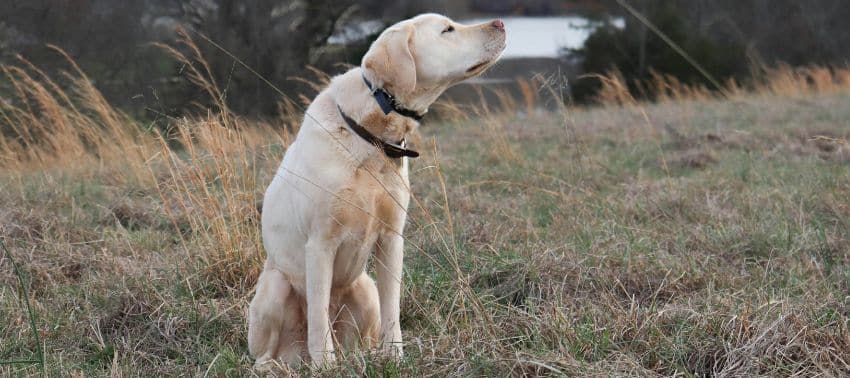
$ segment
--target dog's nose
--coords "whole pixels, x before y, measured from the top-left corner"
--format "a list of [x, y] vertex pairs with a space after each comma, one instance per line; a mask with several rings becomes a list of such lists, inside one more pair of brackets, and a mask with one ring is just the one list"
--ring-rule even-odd
[[498, 19], [496, 20], [495, 20], [490, 24], [494, 27], [500, 30], [504, 31], [504, 23], [502, 22], [503, 21]]

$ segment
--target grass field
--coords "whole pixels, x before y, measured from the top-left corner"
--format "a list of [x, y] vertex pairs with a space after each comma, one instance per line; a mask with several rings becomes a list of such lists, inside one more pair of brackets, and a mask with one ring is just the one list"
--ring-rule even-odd
[[[820, 81], [788, 74], [752, 91], [739, 90], [722, 100], [698, 93], [666, 97], [656, 104], [637, 103], [619, 94], [612, 105], [519, 115], [511, 102], [426, 122], [417, 145], [423, 156], [411, 163], [414, 197], [407, 232], [402, 317], [406, 356], [398, 361], [356, 352], [321, 373], [344, 376], [614, 375], [838, 376], [850, 374], [850, 80], [836, 76]], [[298, 125], [298, 115], [267, 123], [250, 122], [218, 110], [203, 118], [171, 120], [167, 133], [129, 119], [110, 107], [80, 73], [72, 74], [76, 89], [62, 93], [32, 67], [4, 67], [20, 102], [0, 104], [0, 123], [7, 131], [0, 141], [0, 237], [23, 272], [17, 276], [6, 253], [0, 261], [0, 320], [0, 361], [37, 359], [43, 347], [44, 369], [51, 376], [250, 375], [253, 362], [247, 354], [245, 313], [263, 256], [257, 224], [262, 195], [292, 136], [281, 124]], [[36, 375], [43, 369], [38, 362], [0, 365], [0, 376]], [[25, 304], [28, 298], [35, 314], [33, 335]]]

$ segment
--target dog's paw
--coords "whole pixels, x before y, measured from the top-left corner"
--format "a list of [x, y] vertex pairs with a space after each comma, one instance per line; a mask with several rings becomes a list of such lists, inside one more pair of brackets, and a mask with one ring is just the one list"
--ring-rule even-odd
[[311, 367], [314, 369], [320, 369], [331, 366], [336, 363], [336, 356], [334, 352], [321, 352], [311, 356]]
[[389, 343], [384, 343], [382, 350], [383, 354], [389, 357], [402, 358], [404, 357], [403, 348], [403, 344], [400, 342], [393, 342]]
[[280, 371], [289, 371], [290, 366], [274, 359], [265, 359], [261, 360], [259, 359], [254, 363], [253, 368], [254, 372], [263, 375], [269, 374]]

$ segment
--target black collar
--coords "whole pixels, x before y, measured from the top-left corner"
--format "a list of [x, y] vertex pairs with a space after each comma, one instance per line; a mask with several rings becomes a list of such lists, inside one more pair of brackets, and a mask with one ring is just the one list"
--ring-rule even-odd
[[366, 141], [374, 145], [384, 152], [385, 155], [390, 158], [394, 158], [409, 157], [414, 158], [419, 156], [418, 152], [411, 150], [405, 148], [405, 140], [403, 139], [397, 143], [392, 143], [384, 141], [370, 133], [370, 132], [347, 115], [342, 111], [341, 107], [337, 106], [342, 117], [349, 127], [358, 135]]
[[363, 80], [384, 113], [386, 115], [393, 111], [406, 117], [419, 121], [423, 118], [424, 114], [420, 114], [412, 110], [403, 107], [397, 102], [393, 96], [381, 88], [374, 88], [371, 82], [363, 75]]

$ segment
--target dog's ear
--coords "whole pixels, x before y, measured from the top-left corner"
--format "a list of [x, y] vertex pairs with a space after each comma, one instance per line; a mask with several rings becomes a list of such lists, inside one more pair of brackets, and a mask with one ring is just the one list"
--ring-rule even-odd
[[375, 86], [386, 89], [395, 96], [403, 96], [412, 92], [416, 86], [417, 78], [415, 62], [411, 50], [411, 46], [415, 31], [414, 26], [409, 24], [385, 30], [378, 38], [363, 57], [362, 64], [366, 78], [372, 82]]

